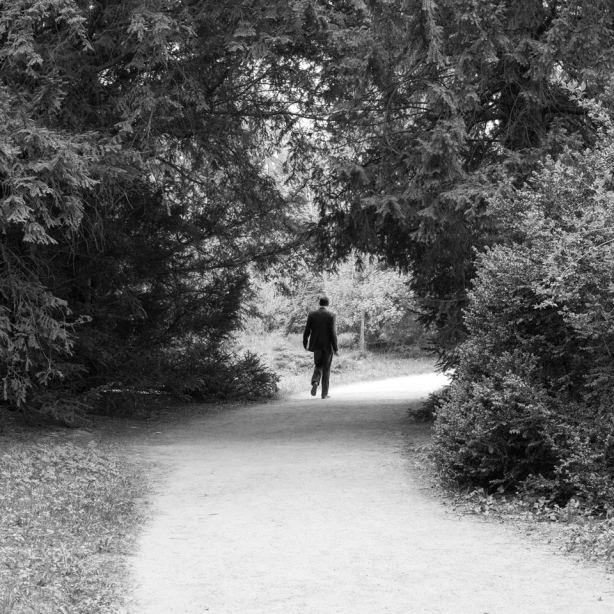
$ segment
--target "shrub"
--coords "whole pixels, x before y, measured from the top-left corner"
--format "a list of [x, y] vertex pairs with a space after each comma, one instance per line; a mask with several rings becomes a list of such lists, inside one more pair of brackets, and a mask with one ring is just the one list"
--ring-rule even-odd
[[445, 402], [449, 399], [450, 387], [447, 386], [440, 390], [430, 394], [425, 402], [421, 404], [416, 408], [410, 407], [408, 410], [408, 416], [418, 422], [432, 422], [436, 419], [437, 415], [443, 404]]
[[[449, 475], [460, 481], [467, 481], [488, 487], [502, 485], [515, 486], [534, 473], [553, 478], [556, 459], [555, 449], [556, 429], [552, 429], [551, 417], [555, 409], [551, 401], [536, 381], [537, 371], [531, 358], [519, 352], [515, 354], [503, 354], [500, 359], [481, 366], [491, 373], [472, 380], [459, 375], [449, 389], [449, 397], [439, 409], [435, 437], [436, 458]], [[464, 364], [471, 348], [465, 347], [460, 358]]]
[[257, 355], [250, 352], [240, 355], [225, 351], [200, 340], [192, 340], [147, 354], [134, 354], [127, 366], [122, 380], [109, 382], [94, 388], [79, 390], [70, 379], [64, 386], [36, 389], [25, 406], [11, 408], [19, 413], [21, 420], [29, 424], [39, 424], [53, 422], [72, 427], [86, 425], [90, 420], [87, 414], [118, 415], [128, 415], [139, 411], [146, 412], [164, 402], [169, 403], [169, 397], [186, 401], [211, 402], [238, 399], [252, 400], [271, 397], [276, 393], [279, 377], [263, 364]]
[[452, 478], [488, 487], [530, 485], [562, 503], [574, 495], [596, 506], [614, 504], [614, 426], [613, 413], [614, 368], [611, 357], [614, 340], [614, 245], [610, 229], [614, 227], [614, 214], [610, 204], [614, 198], [610, 169], [614, 160], [614, 149], [609, 140], [582, 157], [567, 152], [559, 161], [548, 160], [526, 187], [498, 200], [498, 213], [508, 241], [482, 253], [477, 260], [477, 274], [465, 316], [469, 337], [458, 353], [459, 362], [448, 397], [437, 413], [435, 456], [444, 473]]
[[228, 399], [270, 397], [277, 391], [278, 377], [264, 365], [256, 354], [248, 352], [241, 356], [218, 350], [213, 351], [205, 344], [196, 343], [186, 347], [171, 348], [166, 352], [165, 359], [153, 371], [155, 381], [150, 377], [148, 382], [151, 386], [158, 382], [157, 388], [179, 397], [202, 401], [211, 401]]

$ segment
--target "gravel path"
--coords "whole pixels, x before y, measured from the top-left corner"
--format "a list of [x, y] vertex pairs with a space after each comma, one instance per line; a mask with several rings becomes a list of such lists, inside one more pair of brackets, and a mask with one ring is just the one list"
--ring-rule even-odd
[[165, 435], [147, 452], [163, 471], [152, 504], [151, 520], [145, 525], [132, 566], [134, 589], [128, 608], [129, 614], [381, 614], [597, 614], [614, 612], [614, 592], [608, 577], [524, 540], [514, 529], [450, 514], [424, 490], [405, 452], [407, 445], [425, 438], [425, 428], [405, 420], [407, 407], [443, 384], [440, 375], [422, 375], [331, 389], [332, 399], [324, 401], [305, 394], [290, 401], [211, 413]]

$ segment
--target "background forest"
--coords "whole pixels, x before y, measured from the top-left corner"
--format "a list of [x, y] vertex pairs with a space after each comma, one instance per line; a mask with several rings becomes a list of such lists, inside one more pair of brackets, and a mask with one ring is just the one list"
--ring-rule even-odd
[[[614, 8], [609, 0], [342, 0], [333, 3], [310, 0], [14, 0], [0, 3], [0, 371], [4, 406], [75, 422], [86, 408], [103, 405], [117, 391], [152, 390], [205, 400], [249, 391], [266, 395], [275, 389], [275, 377], [253, 354], [233, 355], [227, 343], [249, 315], [254, 294], [275, 281], [275, 292], [305, 299], [320, 289], [319, 272], [362, 281], [358, 286], [326, 286], [350, 332], [363, 311], [370, 336], [383, 339], [409, 314], [417, 313], [437, 344], [442, 368], [454, 368], [452, 386], [436, 401], [436, 456], [444, 474], [493, 489], [535, 487], [561, 503], [575, 495], [607, 507], [613, 498], [612, 323], [614, 310], [612, 212]], [[259, 304], [265, 326], [297, 327], [302, 299], [268, 310]]]

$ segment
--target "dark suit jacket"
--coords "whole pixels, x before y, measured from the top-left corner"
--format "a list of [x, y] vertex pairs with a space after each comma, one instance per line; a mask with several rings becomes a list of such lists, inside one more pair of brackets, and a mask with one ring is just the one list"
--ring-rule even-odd
[[330, 352], [332, 351], [337, 352], [336, 317], [335, 313], [329, 312], [325, 307], [321, 307], [317, 310], [309, 313], [303, 336], [303, 344], [305, 348], [312, 352], [318, 350]]

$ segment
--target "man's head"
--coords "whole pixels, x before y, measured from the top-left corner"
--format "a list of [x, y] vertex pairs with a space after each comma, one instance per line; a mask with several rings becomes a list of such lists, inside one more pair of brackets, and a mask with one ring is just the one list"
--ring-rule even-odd
[[324, 307], [329, 305], [329, 301], [328, 297], [324, 296], [322, 296], [319, 300], [319, 305]]

